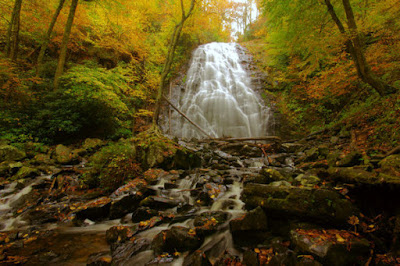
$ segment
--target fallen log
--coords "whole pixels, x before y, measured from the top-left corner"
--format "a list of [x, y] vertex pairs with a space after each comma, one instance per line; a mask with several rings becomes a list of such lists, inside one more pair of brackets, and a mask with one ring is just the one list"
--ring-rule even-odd
[[209, 138], [212, 139], [214, 138], [206, 132], [199, 126], [195, 123], [189, 118], [181, 111], [171, 102], [169, 100], [166, 96], [162, 95], [162, 96], [167, 103], [181, 115], [189, 122], [205, 135]]

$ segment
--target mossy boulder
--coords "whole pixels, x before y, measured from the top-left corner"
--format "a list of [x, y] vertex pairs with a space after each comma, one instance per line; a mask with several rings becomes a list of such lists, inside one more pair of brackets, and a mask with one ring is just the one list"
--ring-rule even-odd
[[290, 234], [292, 243], [302, 252], [316, 256], [325, 265], [341, 266], [342, 265], [360, 265], [362, 261], [366, 262], [369, 256], [370, 248], [370, 244], [368, 240], [356, 236], [351, 232], [340, 230], [292, 230]]
[[260, 170], [260, 175], [256, 176], [253, 178], [248, 181], [250, 181], [256, 183], [264, 184], [268, 184], [275, 181], [279, 181], [286, 180], [286, 178], [278, 171], [272, 168], [264, 168]]
[[0, 163], [6, 161], [19, 161], [25, 158], [26, 158], [26, 153], [13, 146], [9, 145], [0, 145]]
[[40, 171], [38, 169], [29, 167], [23, 166], [18, 171], [12, 178], [12, 180], [24, 179], [28, 178], [32, 178], [36, 177], [40, 175]]
[[244, 186], [242, 194], [242, 201], [246, 204], [246, 208], [250, 209], [260, 206], [269, 214], [280, 217], [295, 218], [300, 218], [304, 220], [313, 220], [325, 223], [326, 222], [334, 224], [347, 224], [348, 217], [359, 213], [357, 209], [352, 203], [337, 192], [323, 189], [319, 189], [295, 187], [265, 185], [259, 184], [249, 183]]
[[353, 184], [376, 185], [388, 184], [393, 185], [400, 185], [400, 177], [393, 175], [381, 173], [379, 174], [375, 172], [369, 172], [361, 169], [350, 167], [331, 167], [328, 171], [330, 178], [339, 181]]
[[389, 174], [400, 175], [400, 154], [395, 154], [397, 155], [391, 155], [379, 162], [379, 166], [381, 167], [381, 170], [385, 173]]
[[79, 162], [79, 155], [75, 153], [73, 153], [71, 149], [61, 144], [60, 144], [58, 145], [57, 145], [55, 150], [54, 153], [54, 158], [58, 164], [74, 164]]
[[105, 146], [105, 142], [99, 139], [95, 138], [87, 138], [82, 145], [82, 149], [88, 152], [92, 152], [104, 146]]
[[357, 151], [353, 151], [348, 154], [343, 158], [339, 161], [337, 162], [337, 166], [342, 167], [349, 167], [357, 165], [360, 165], [362, 161], [362, 154]]
[[188, 228], [183, 227], [179, 226], [174, 226], [170, 228], [172, 229], [165, 230], [156, 235], [152, 242], [151, 246], [154, 251], [156, 255], [162, 254], [164, 252], [172, 253], [177, 252], [181, 252], [191, 250], [195, 250], [200, 247], [201, 243], [202, 243], [203, 239], [197, 235], [195, 231]]

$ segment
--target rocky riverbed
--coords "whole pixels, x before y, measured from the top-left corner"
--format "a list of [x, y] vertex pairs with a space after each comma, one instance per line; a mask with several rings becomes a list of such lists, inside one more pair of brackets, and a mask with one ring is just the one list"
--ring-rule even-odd
[[[3, 178], [0, 187], [1, 206], [0, 260], [3, 265], [154, 265], [365, 265], [396, 265], [399, 248], [400, 217], [398, 213], [400, 180], [400, 155], [380, 156], [368, 156], [350, 148], [348, 137], [339, 130], [319, 133], [298, 141], [265, 143], [216, 141], [180, 143], [173, 152], [128, 140], [122, 142], [130, 147], [142, 170], [128, 176], [117, 189], [111, 191], [109, 187], [90, 184], [95, 167], [92, 163], [111, 144], [95, 139], [89, 139], [78, 146], [63, 146], [49, 147], [33, 143], [17, 148], [5, 143], [0, 146], [0, 172]], [[101, 184], [106, 178], [97, 173]]]

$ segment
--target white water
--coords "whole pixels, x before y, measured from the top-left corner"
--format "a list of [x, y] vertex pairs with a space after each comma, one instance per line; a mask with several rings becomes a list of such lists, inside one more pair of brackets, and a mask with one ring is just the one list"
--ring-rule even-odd
[[[230, 43], [210, 43], [201, 46], [194, 52], [190, 68], [187, 75], [186, 85], [184, 91], [175, 96], [178, 101], [178, 108], [189, 117], [189, 118], [214, 137], [249, 137], [266, 136], [267, 126], [269, 115], [269, 108], [265, 107], [255, 92], [251, 89], [251, 76], [245, 71], [240, 63], [240, 57], [238, 51], [238, 44]], [[178, 114], [175, 111], [172, 118], [172, 134], [182, 138], [202, 138], [206, 136], [202, 133]]]

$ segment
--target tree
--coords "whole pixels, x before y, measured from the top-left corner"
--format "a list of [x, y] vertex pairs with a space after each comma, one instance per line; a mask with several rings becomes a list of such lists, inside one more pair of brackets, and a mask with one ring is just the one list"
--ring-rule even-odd
[[153, 127], [156, 127], [159, 117], [163, 95], [166, 86], [168, 74], [170, 73], [172, 65], [174, 58], [176, 48], [183, 28], [186, 20], [190, 17], [192, 13], [195, 6], [196, 0], [191, 0], [189, 11], [186, 13], [184, 4], [182, 0], [180, 0], [181, 10], [181, 18], [180, 22], [175, 25], [168, 48], [167, 58], [162, 70], [161, 74], [161, 78], [157, 94], [156, 103], [156, 109], [154, 113], [153, 120]]
[[63, 74], [67, 51], [69, 39], [74, 19], [79, 0], [72, 0], [68, 17], [60, 49], [60, 54], [54, 80], [54, 90], [57, 90], [59, 86], [59, 81], [62, 74]]
[[11, 58], [14, 62], [17, 58], [19, 41], [20, 20], [20, 16], [22, 5], [22, 0], [15, 0], [14, 6], [11, 18], [7, 32], [6, 41], [6, 45], [5, 50], [7, 57]]
[[382, 96], [393, 93], [397, 90], [384, 82], [373, 74], [366, 60], [364, 55], [363, 44], [358, 31], [357, 26], [352, 8], [349, 0], [342, 0], [343, 6], [346, 14], [348, 29], [348, 33], [336, 13], [332, 4], [330, 0], [325, 0], [325, 3], [328, 9], [329, 14], [337, 26], [341, 34], [345, 36], [347, 40], [346, 40], [345, 44], [348, 52], [349, 52], [356, 67], [358, 75], [362, 81], [368, 84], [378, 92]]
[[64, 5], [65, 1], [66, 0], [60, 0], [57, 8], [54, 14], [51, 22], [44, 40], [42, 41], [40, 52], [37, 60], [37, 64], [36, 73], [38, 77], [40, 74], [43, 61], [46, 49], [47, 49], [52, 33], [58, 17]]

